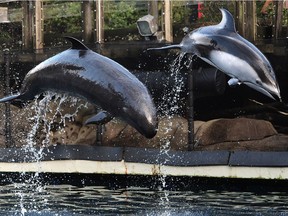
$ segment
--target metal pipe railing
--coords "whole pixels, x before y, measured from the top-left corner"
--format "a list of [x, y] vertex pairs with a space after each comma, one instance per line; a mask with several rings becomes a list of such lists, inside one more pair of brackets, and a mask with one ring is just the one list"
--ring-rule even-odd
[[[11, 110], [10, 103], [5, 103], [5, 126], [4, 130], [5, 134], [5, 143], [6, 147], [14, 147], [14, 144], [12, 138], [12, 127], [11, 114]], [[10, 86], [10, 66], [11, 58], [9, 49], [5, 49], [4, 52], [4, 59], [5, 65], [4, 63], [5, 70], [3, 75], [4, 81], [4, 94], [7, 95], [11, 93]]]

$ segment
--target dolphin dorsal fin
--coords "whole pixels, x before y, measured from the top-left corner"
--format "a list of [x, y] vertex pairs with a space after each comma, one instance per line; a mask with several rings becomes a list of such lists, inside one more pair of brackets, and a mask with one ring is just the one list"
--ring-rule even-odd
[[89, 50], [89, 48], [82, 43], [82, 42], [75, 38], [70, 36], [64, 36], [65, 39], [69, 40], [72, 44], [72, 45], [71, 49], [84, 50]]
[[219, 27], [229, 31], [236, 32], [235, 24], [234, 19], [232, 15], [228, 10], [221, 8], [220, 10], [222, 14], [222, 19], [220, 23], [218, 25]]

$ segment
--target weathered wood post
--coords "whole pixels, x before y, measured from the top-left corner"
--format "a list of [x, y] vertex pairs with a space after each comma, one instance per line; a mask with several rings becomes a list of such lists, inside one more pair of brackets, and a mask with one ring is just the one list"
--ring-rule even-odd
[[22, 16], [22, 39], [23, 43], [22, 45], [24, 49], [33, 49], [33, 36], [32, 32], [33, 20], [33, 3], [30, 1], [22, 1], [22, 7], [23, 11]]
[[148, 14], [149, 14], [153, 16], [154, 16], [154, 17], [158, 22], [158, 0], [150, 0], [148, 3]]
[[35, 0], [35, 45], [36, 52], [40, 53], [43, 51], [44, 43], [44, 20], [43, 5], [43, 1], [41, 0]]
[[246, 1], [242, 0], [236, 2], [236, 27], [240, 35], [241, 35], [251, 42], [254, 42], [256, 37], [256, 4], [255, 0], [250, 1]]
[[283, 0], [278, 0], [280, 1], [276, 1], [276, 5], [275, 22], [275, 29], [274, 33], [275, 37], [275, 42], [282, 34], [282, 29], [283, 13]]
[[92, 5], [90, 0], [86, 0], [81, 3], [82, 11], [81, 9], [83, 24], [82, 28], [83, 32], [83, 36], [82, 37], [85, 43], [91, 43], [93, 38], [93, 25], [92, 20], [93, 14]]
[[169, 0], [164, 0], [164, 36], [166, 41], [172, 43], [173, 41], [173, 36], [172, 19], [172, 12], [171, 1]]

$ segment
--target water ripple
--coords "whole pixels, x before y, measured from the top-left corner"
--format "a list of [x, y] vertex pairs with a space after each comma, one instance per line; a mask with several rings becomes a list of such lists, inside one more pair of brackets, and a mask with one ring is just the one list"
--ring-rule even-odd
[[[201, 191], [166, 191], [152, 190], [147, 188], [135, 187], [122, 188], [115, 190], [111, 190], [103, 186], [93, 186], [79, 187], [68, 185], [51, 185], [43, 186], [41, 190], [36, 190], [36, 185], [18, 184], [0, 186], [0, 215], [56, 215], [60, 216], [73, 215], [144, 215], [152, 216], [157, 215], [193, 215], [197, 216], [220, 215], [232, 215], [283, 216], [288, 215], [288, 208], [287, 204], [288, 198], [288, 194], [284, 192], [274, 192], [258, 195], [252, 192], [240, 192], [205, 190]], [[167, 196], [168, 200], [165, 205], [161, 204], [163, 196]]]

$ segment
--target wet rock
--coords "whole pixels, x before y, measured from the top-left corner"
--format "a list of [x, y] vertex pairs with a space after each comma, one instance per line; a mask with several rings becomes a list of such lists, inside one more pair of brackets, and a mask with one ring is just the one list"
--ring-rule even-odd
[[95, 143], [96, 139], [96, 130], [95, 126], [84, 126], [70, 122], [71, 123], [67, 123], [65, 127], [57, 131], [53, 132], [51, 132], [50, 141], [51, 139], [52, 144], [86, 144], [91, 145]]
[[202, 125], [197, 132], [195, 137], [198, 144], [203, 146], [217, 143], [230, 142], [248, 141], [255, 140], [259, 140], [277, 134], [277, 132], [271, 123], [267, 121], [245, 118], [236, 118], [234, 119], [217, 119], [209, 121], [203, 124]]
[[[118, 119], [114, 119], [106, 124], [102, 128], [102, 144], [100, 145], [107, 146], [139, 147], [146, 148], [164, 148], [176, 150], [187, 150], [188, 140], [188, 128], [187, 121], [184, 117], [177, 116], [165, 117], [159, 119], [159, 128], [156, 136], [152, 139], [147, 139], [125, 122]], [[93, 145], [96, 141], [96, 126], [84, 126], [75, 122], [67, 122], [65, 127], [51, 133], [50, 141], [51, 139], [53, 144], [82, 144]], [[194, 131], [196, 132], [204, 122], [198, 121], [194, 121]]]
[[[159, 124], [158, 131], [155, 137], [151, 139], [147, 139], [140, 134], [132, 127], [124, 122], [122, 122], [119, 120], [114, 120], [110, 122], [105, 125], [105, 130], [103, 134], [103, 145], [114, 146], [129, 146], [147, 148], [170, 148], [174, 150], [187, 150], [187, 134], [188, 132], [187, 121], [185, 118], [178, 116], [174, 116], [172, 117], [164, 117], [159, 119]], [[195, 131], [199, 130], [198, 129], [204, 122], [199, 121], [195, 121]]]
[[230, 151], [288, 151], [288, 135], [278, 134], [276, 135], [271, 136], [258, 140], [247, 141], [227, 142], [214, 144], [210, 145], [203, 146], [199, 146], [194, 150], [207, 151], [225, 150]]

